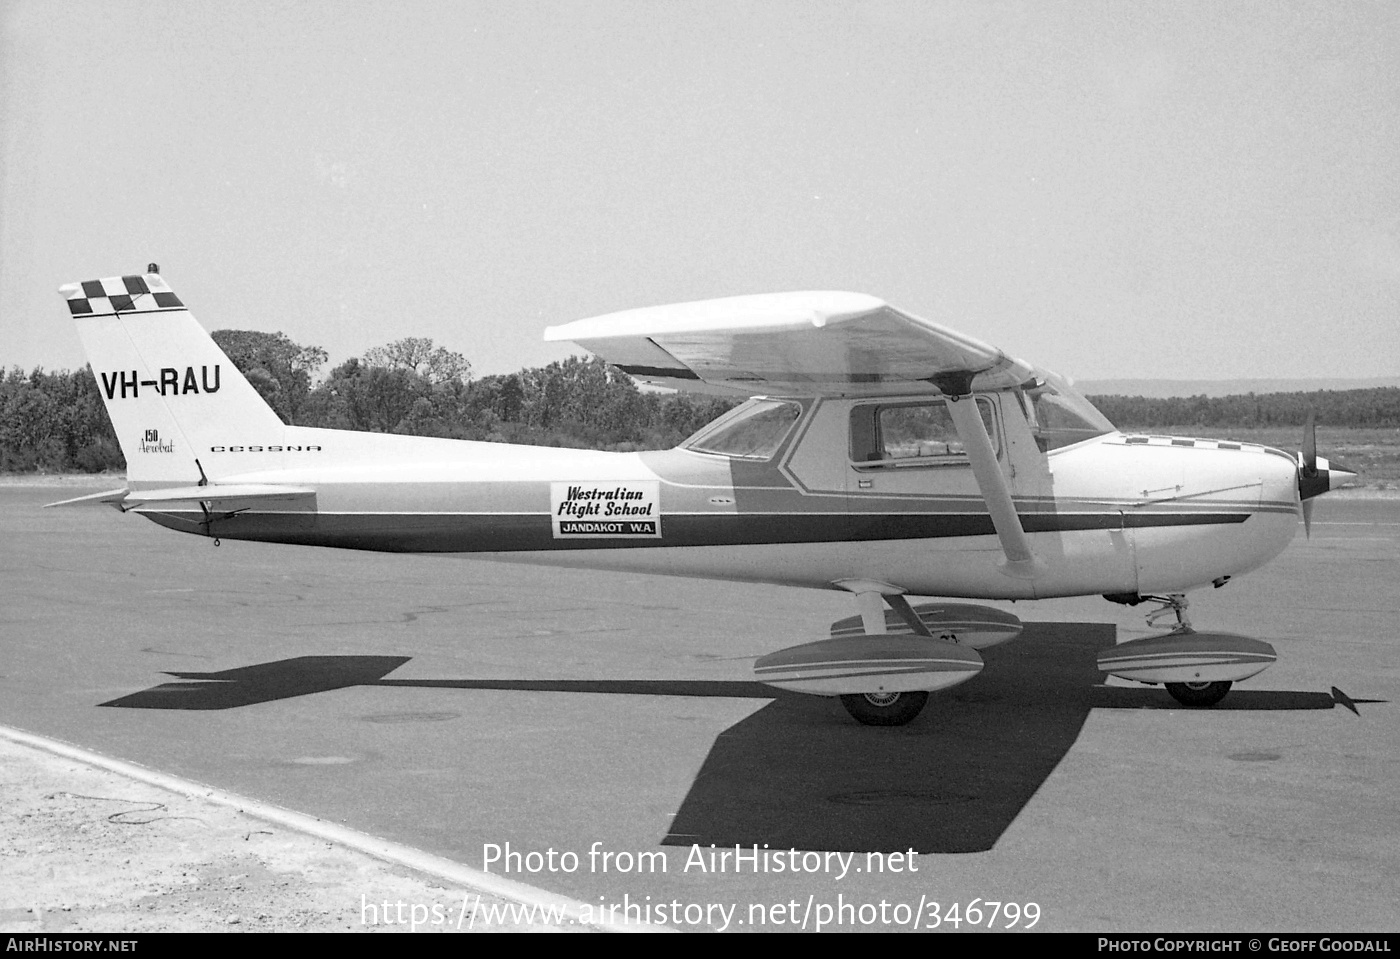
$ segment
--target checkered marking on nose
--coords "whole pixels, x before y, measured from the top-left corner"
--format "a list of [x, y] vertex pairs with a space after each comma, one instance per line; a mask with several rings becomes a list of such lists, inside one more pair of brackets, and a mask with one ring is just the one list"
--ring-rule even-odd
[[98, 316], [129, 312], [141, 313], [183, 308], [183, 304], [158, 274], [147, 274], [107, 278], [92, 280], [66, 286], [60, 291], [65, 294], [72, 316]]

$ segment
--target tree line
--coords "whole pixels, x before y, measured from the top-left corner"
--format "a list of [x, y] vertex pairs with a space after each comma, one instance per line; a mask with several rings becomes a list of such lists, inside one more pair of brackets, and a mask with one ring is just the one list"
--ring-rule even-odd
[[[282, 333], [224, 330], [211, 335], [285, 423], [298, 425], [540, 445], [622, 450], [670, 448], [735, 404], [732, 399], [641, 391], [630, 377], [595, 359], [574, 358], [509, 374], [472, 378], [469, 360], [424, 338], [409, 337], [367, 351], [316, 378], [328, 359], [325, 349], [298, 345]], [[126, 466], [90, 368], [53, 372], [13, 368], [0, 375], [0, 472], [121, 470]], [[1089, 398], [1112, 422], [1123, 428], [1300, 426], [1311, 408], [1327, 426], [1400, 427], [1400, 387], [1355, 390], [1206, 397], [1153, 398], [1103, 395]]]
[[[735, 405], [735, 400], [695, 395], [642, 392], [629, 377], [597, 359], [573, 358], [509, 374], [472, 378], [469, 360], [424, 338], [406, 338], [370, 350], [331, 369], [322, 380], [316, 377], [328, 358], [324, 348], [299, 346], [283, 333], [227, 330], [213, 332], [212, 337], [284, 422], [296, 425], [539, 445], [605, 449], [622, 451], [669, 448]], [[91, 368], [53, 372], [12, 368], [0, 375], [0, 472], [93, 472], [126, 468]]]
[[1114, 395], [1089, 397], [1090, 401], [1119, 428], [1149, 429], [1200, 426], [1249, 429], [1268, 427], [1303, 426], [1311, 410], [1319, 423], [1339, 427], [1400, 428], [1400, 387], [1385, 387], [1338, 391], [1324, 390], [1320, 391], [1232, 395], [1220, 397], [1197, 396], [1160, 398]]

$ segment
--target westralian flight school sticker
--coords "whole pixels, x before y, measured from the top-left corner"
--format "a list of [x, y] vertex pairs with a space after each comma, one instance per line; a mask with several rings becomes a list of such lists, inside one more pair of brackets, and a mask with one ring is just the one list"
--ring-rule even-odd
[[556, 482], [551, 484], [551, 504], [554, 538], [657, 538], [661, 537], [658, 481], [635, 481], [631, 482]]

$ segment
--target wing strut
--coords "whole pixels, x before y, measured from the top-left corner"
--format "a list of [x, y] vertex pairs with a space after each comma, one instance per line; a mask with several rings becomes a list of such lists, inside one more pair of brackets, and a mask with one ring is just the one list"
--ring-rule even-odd
[[988, 508], [1006, 559], [1000, 568], [1006, 575], [1020, 579], [1032, 579], [1043, 565], [1033, 552], [1016, 510], [1006, 478], [1003, 474], [975, 401], [971, 399], [970, 391], [951, 392], [945, 388], [945, 403], [967, 454], [977, 483]]

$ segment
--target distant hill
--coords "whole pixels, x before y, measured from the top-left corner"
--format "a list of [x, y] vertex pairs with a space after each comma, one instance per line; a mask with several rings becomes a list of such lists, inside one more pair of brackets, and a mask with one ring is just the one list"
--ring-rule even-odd
[[1332, 378], [1203, 380], [1123, 379], [1075, 380], [1073, 388], [1086, 395], [1114, 395], [1159, 398], [1199, 396], [1218, 397], [1250, 394], [1351, 390], [1381, 387], [1400, 387], [1400, 377], [1352, 379]]

